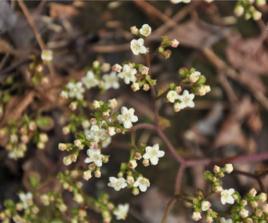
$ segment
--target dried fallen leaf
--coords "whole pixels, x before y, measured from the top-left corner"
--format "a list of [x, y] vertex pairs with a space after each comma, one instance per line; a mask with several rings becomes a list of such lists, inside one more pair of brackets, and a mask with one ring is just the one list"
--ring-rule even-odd
[[225, 33], [229, 32], [229, 30], [230, 29], [213, 26], [203, 22], [198, 22], [194, 20], [192, 20], [179, 25], [173, 30], [167, 34], [170, 38], [175, 38], [183, 45], [190, 47], [192, 47], [202, 49], [200, 48], [208, 47], [212, 45], [222, 38], [224, 37]]
[[265, 46], [264, 41], [262, 36], [255, 38], [248, 39], [244, 39], [240, 36], [238, 34], [234, 34], [228, 38], [229, 44], [226, 50], [226, 54], [229, 61], [235, 68], [241, 71], [245, 71], [251, 75], [268, 73], [268, 51]]

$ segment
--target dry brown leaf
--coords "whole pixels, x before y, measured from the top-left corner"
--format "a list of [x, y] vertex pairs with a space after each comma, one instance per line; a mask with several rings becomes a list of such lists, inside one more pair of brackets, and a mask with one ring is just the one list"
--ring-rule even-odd
[[247, 140], [241, 129], [241, 125], [237, 120], [232, 117], [228, 117], [224, 122], [219, 133], [214, 142], [214, 145], [216, 148], [228, 145], [235, 145], [240, 147], [243, 148], [247, 145]]
[[268, 74], [268, 51], [266, 47], [264, 45], [263, 37], [260, 37], [248, 39], [244, 39], [240, 36], [238, 34], [234, 35], [233, 35], [228, 38], [229, 42], [229, 44], [226, 50], [226, 54], [229, 61], [235, 68], [240, 70], [241, 71], [246, 71], [246, 72], [251, 74], [252, 75], [257, 74], [261, 74], [265, 73]]
[[0, 39], [0, 53], [14, 54], [15, 50], [14, 49], [8, 42], [3, 39]]
[[171, 38], [175, 38], [180, 41], [181, 44], [189, 47], [200, 48], [208, 47], [212, 45], [220, 39], [225, 35], [225, 33], [229, 31], [229, 29], [225, 28], [216, 27], [203, 22], [198, 22], [194, 20], [191, 20], [191, 21], [180, 24], [173, 30], [169, 33], [166, 34]]
[[244, 121], [248, 119], [252, 114], [256, 114], [256, 110], [255, 106], [248, 97], [246, 97], [241, 100], [231, 112], [225, 120], [222, 125], [218, 134], [216, 138], [215, 137], [214, 145], [216, 148], [228, 145], [235, 145], [248, 150], [252, 151], [256, 149], [256, 145], [255, 141], [251, 138], [245, 135], [242, 129], [242, 125]]
[[257, 90], [262, 92], [263, 93], [267, 92], [266, 91], [266, 87], [265, 87], [263, 82], [261, 81], [260, 76], [256, 73], [252, 73], [244, 71], [243, 71], [239, 74], [238, 79], [240, 82], [241, 83], [249, 88], [251, 89], [249, 90], [255, 91]]

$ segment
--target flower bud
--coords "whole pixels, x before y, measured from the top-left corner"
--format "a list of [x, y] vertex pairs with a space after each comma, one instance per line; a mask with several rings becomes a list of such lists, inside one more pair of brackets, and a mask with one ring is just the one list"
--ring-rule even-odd
[[135, 169], [137, 166], [137, 161], [133, 159], [134, 160], [130, 160], [128, 164], [128, 167], [131, 169]]
[[101, 173], [100, 169], [97, 169], [94, 173], [94, 174], [96, 178], [100, 178], [101, 177]]
[[192, 218], [194, 221], [198, 221], [201, 220], [202, 217], [200, 212], [193, 212], [192, 217]]
[[256, 196], [257, 192], [255, 188], [253, 188], [249, 191], [249, 195], [253, 196], [254, 198]]
[[211, 205], [212, 204], [208, 201], [202, 201], [201, 205], [201, 209], [202, 211], [206, 211], [210, 209]]
[[134, 92], [138, 91], [139, 89], [140, 91], [140, 87], [139, 83], [136, 82], [132, 84], [131, 87]]
[[259, 200], [262, 202], [266, 202], [267, 200], [267, 194], [263, 192], [259, 194]]
[[232, 173], [233, 171], [233, 165], [231, 164], [225, 164], [224, 168], [226, 173]]
[[65, 151], [67, 149], [67, 145], [63, 143], [59, 143], [58, 148], [60, 151]]
[[53, 59], [53, 52], [50, 50], [42, 50], [41, 57], [41, 59], [45, 62], [51, 62]]
[[145, 167], [149, 166], [150, 164], [149, 160], [148, 159], [144, 159], [142, 162]]
[[239, 213], [242, 218], [247, 218], [249, 214], [249, 211], [247, 209], [243, 208], [244, 209], [241, 209]]
[[134, 35], [138, 35], [139, 33], [139, 31], [137, 27], [136, 26], [132, 26], [130, 29], [131, 33]]
[[88, 180], [93, 177], [92, 176], [91, 170], [87, 170], [83, 172], [83, 178], [86, 180]]
[[150, 90], [150, 88], [149, 84], [144, 84], [143, 86], [143, 90], [146, 91]]
[[172, 41], [171, 39], [171, 47], [173, 48], [177, 48], [179, 44], [179, 41], [177, 39], [173, 39]]
[[112, 71], [117, 72], [118, 73], [122, 71], [122, 66], [118, 64], [116, 64], [112, 66]]

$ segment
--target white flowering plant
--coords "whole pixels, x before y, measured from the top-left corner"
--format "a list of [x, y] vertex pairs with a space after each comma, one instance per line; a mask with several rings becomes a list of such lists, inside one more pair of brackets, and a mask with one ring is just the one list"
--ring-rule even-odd
[[[224, 167], [214, 166], [213, 171], [206, 171], [204, 174], [205, 179], [209, 182], [211, 186], [210, 191], [206, 192], [199, 191], [197, 195], [192, 198], [190, 196], [189, 198], [185, 197], [187, 204], [193, 208], [192, 220], [196, 221], [200, 221], [202, 219], [206, 222], [232, 223], [241, 222], [259, 222], [263, 223], [268, 221], [268, 211], [267, 194], [264, 192], [259, 192], [254, 188], [243, 194], [233, 188], [229, 188], [225, 189], [222, 184], [222, 179], [226, 174], [230, 174], [233, 172], [233, 168], [232, 164], [226, 164]], [[213, 207], [213, 199], [215, 203], [215, 197], [220, 197], [220, 201], [222, 206], [228, 206], [227, 210], [226, 208], [224, 212], [220, 211], [219, 204], [215, 204], [215, 207]]]
[[[215, 223], [264, 223], [268, 221], [268, 211], [267, 196], [262, 181], [258, 178], [266, 175], [256, 175], [235, 170], [232, 164], [226, 164], [222, 167], [215, 165], [212, 171], [206, 171], [199, 182], [206, 181], [209, 185], [208, 190], [197, 190], [193, 195], [187, 190], [182, 190], [185, 173], [195, 170], [199, 174], [202, 169], [216, 163], [226, 163], [223, 157], [215, 158], [202, 148], [215, 134], [215, 117], [209, 119], [209, 126], [194, 126], [192, 131], [187, 131], [185, 138], [178, 140], [178, 127], [184, 128], [184, 116], [188, 126], [192, 124], [190, 114], [191, 110], [195, 112], [202, 107], [211, 107], [209, 103], [202, 104], [201, 98], [212, 92], [212, 97], [223, 97], [217, 87], [210, 87], [210, 81], [205, 75], [208, 70], [198, 65], [194, 67], [188, 62], [182, 61], [171, 77], [166, 72], [173, 61], [173, 55], [180, 51], [180, 44], [186, 44], [188, 40], [182, 39], [182, 43], [166, 30], [177, 27], [177, 21], [187, 17], [195, 17], [196, 13], [188, 13], [195, 7], [203, 3], [193, 3], [189, 0], [172, 0], [171, 3], [190, 3], [189, 7], [183, 5], [182, 13], [170, 19], [167, 13], [163, 14], [150, 3], [143, 1], [135, 1], [145, 12], [164, 21], [164, 25], [157, 30], [147, 23], [136, 26], [131, 26], [129, 31], [123, 30], [120, 25], [120, 34], [129, 41], [120, 47], [97, 45], [88, 47], [93, 51], [100, 52], [96, 57], [84, 60], [76, 68], [73, 58], [62, 58], [61, 47], [72, 48], [74, 36], [67, 41], [57, 42], [59, 36], [54, 36], [49, 45], [44, 43], [24, 2], [19, 0], [18, 4], [30, 26], [40, 47], [40, 51], [32, 50], [33, 55], [21, 62], [13, 65], [4, 73], [26, 64], [22, 69], [23, 77], [7, 78], [1, 84], [0, 97], [0, 144], [4, 149], [0, 155], [7, 169], [22, 182], [16, 190], [18, 194], [0, 204], [0, 221], [6, 223], [77, 223], [98, 222], [109, 223], [121, 221], [128, 222], [142, 219], [133, 205], [132, 198], [139, 195], [144, 198], [155, 186], [155, 180], [150, 171], [159, 173], [168, 167], [174, 171], [174, 164], [178, 167], [172, 201], [168, 202], [163, 214], [162, 220], [158, 217], [158, 222], [165, 223], [169, 222], [168, 215], [175, 201], [179, 200], [191, 213], [189, 221]], [[74, 1], [71, 10], [67, 5], [59, 7], [55, 4], [50, 12], [53, 18], [42, 17], [42, 21], [60, 36], [63, 29], [70, 34], [70, 25], [65, 18], [75, 15], [81, 1]], [[260, 183], [260, 190], [252, 189], [247, 193], [243, 193], [234, 187], [224, 187], [223, 178], [226, 174], [245, 174]], [[238, 0], [235, 4], [235, 16], [243, 16], [247, 19], [260, 20], [265, 1]], [[236, 80], [240, 79], [233, 69], [231, 72], [225, 64], [206, 44], [197, 47], [222, 74], [226, 72]], [[267, 160], [267, 151], [260, 154], [241, 155], [228, 158], [235, 163]], [[235, 95], [227, 79], [221, 80], [229, 98]], [[77, 54], [81, 53], [80, 43], [87, 49], [87, 39], [77, 37]], [[199, 128], [204, 128], [208, 135], [208, 140], [198, 135]], [[186, 150], [172, 143], [185, 140]], [[116, 57], [113, 52], [127, 51], [124, 57]], [[112, 2], [107, 5], [114, 9], [123, 3]], [[159, 175], [165, 187], [172, 185]], [[115, 21], [106, 25], [111, 28], [119, 26]], [[101, 32], [97, 34], [103, 39], [108, 33]], [[112, 52], [111, 58], [101, 55], [103, 51], [108, 54]], [[250, 123], [259, 124], [254, 118], [250, 117]], [[7, 47], [13, 55], [22, 55]], [[57, 16], [63, 20], [62, 24], [57, 24]], [[240, 121], [240, 116], [238, 115], [230, 118]], [[161, 63], [166, 64], [162, 67], [157, 67]], [[9, 54], [2, 62], [9, 59]], [[239, 100], [231, 100], [233, 104]], [[9, 197], [4, 194], [3, 198]]]

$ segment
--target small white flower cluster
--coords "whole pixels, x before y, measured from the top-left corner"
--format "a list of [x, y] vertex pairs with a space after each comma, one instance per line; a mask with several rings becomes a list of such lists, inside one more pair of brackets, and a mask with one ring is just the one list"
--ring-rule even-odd
[[141, 64], [127, 63], [128, 64], [123, 64], [122, 66], [119, 64], [115, 64], [112, 68], [112, 70], [118, 73], [118, 77], [123, 80], [125, 84], [129, 85], [130, 84], [133, 91], [137, 91], [141, 89], [145, 90], [143, 91], [147, 91], [151, 88], [150, 87], [155, 85], [156, 84], [156, 80], [152, 79], [149, 73], [149, 68], [146, 66]]
[[267, 194], [263, 192], [258, 194], [254, 188], [249, 191], [246, 195], [242, 196], [234, 188], [224, 189], [222, 187], [221, 177], [222, 179], [226, 173], [228, 174], [233, 172], [233, 164], [227, 164], [222, 168], [218, 166], [214, 166], [213, 172], [206, 171], [205, 175], [206, 179], [212, 184], [212, 191], [220, 196], [220, 200], [222, 205], [230, 205], [232, 210], [230, 214], [226, 213], [227, 218], [222, 216], [214, 210], [212, 209], [212, 205], [205, 197], [204, 192], [199, 192], [199, 194], [192, 200], [192, 204], [194, 211], [191, 218], [195, 221], [200, 221], [205, 214], [205, 221], [209, 223], [216, 222], [224, 223], [243, 222], [266, 222], [268, 219], [268, 213]]
[[175, 112], [177, 112], [183, 109], [188, 107], [192, 108], [196, 105], [195, 104], [193, 100], [195, 96], [193, 93], [189, 93], [189, 91], [185, 89], [181, 95], [178, 94], [176, 90], [170, 90], [167, 94], [167, 98], [169, 102], [174, 103], [174, 108]]
[[239, 17], [244, 16], [245, 19], [247, 20], [252, 18], [252, 19], [256, 20], [260, 20], [262, 16], [262, 13], [256, 9], [257, 8], [253, 5], [255, 4], [259, 7], [264, 5], [266, 4], [266, 0], [238, 0], [236, 4], [234, 10], [235, 15]]
[[203, 96], [209, 92], [210, 91], [210, 87], [209, 86], [204, 84], [206, 80], [204, 76], [198, 71], [197, 71], [193, 68], [190, 69], [184, 68], [180, 70], [180, 74], [182, 78], [182, 85], [185, 83], [191, 86], [193, 93], [190, 93], [187, 89], [182, 92], [182, 88], [180, 85], [176, 86], [177, 85], [171, 85], [170, 90], [167, 92], [166, 97], [169, 102], [175, 104], [173, 105], [175, 113], [176, 112], [178, 112], [188, 107], [192, 109], [195, 105], [194, 101], [195, 95]]
[[159, 55], [166, 59], [169, 59], [171, 57], [172, 53], [171, 49], [169, 48], [177, 48], [179, 45], [179, 41], [176, 39], [171, 39], [167, 36], [163, 36], [162, 39], [160, 46], [158, 47], [158, 51]]
[[111, 65], [108, 63], [101, 63], [98, 61], [94, 61], [93, 64], [92, 69], [88, 70], [85, 76], [83, 77], [82, 77], [80, 81], [73, 81], [68, 83], [65, 88], [61, 93], [61, 95], [63, 98], [76, 100], [80, 101], [84, 99], [84, 95], [87, 89], [88, 90], [92, 88], [97, 87], [98, 87], [105, 90], [114, 89], [118, 89], [120, 86], [119, 82], [119, 78], [115, 72], [111, 70]]
[[101, 177], [101, 172], [100, 168], [102, 167], [103, 163], [107, 163], [109, 160], [109, 156], [101, 154], [101, 149], [107, 147], [111, 142], [112, 136], [113, 136], [119, 133], [123, 133], [132, 127], [134, 122], [135, 124], [138, 120], [138, 118], [135, 114], [135, 109], [122, 106], [120, 112], [117, 111], [117, 107], [118, 103], [116, 99], [111, 99], [107, 102], [95, 100], [92, 104], [92, 108], [95, 110], [94, 115], [89, 121], [85, 119], [80, 119], [80, 122], [75, 121], [64, 127], [64, 132], [69, 133], [72, 128], [77, 135], [76, 129], [83, 127], [83, 131], [79, 131], [78, 137], [73, 144], [68, 144], [60, 143], [58, 148], [62, 151], [67, 151], [69, 154], [63, 158], [63, 163], [67, 166], [77, 161], [79, 156], [80, 152], [86, 148], [88, 148], [86, 152], [87, 156], [84, 161], [88, 165], [83, 174], [83, 178], [88, 181], [92, 176], [93, 171], [96, 178]]
[[5, 138], [6, 136], [7, 140], [5, 148], [7, 149], [9, 158], [16, 160], [24, 157], [27, 151], [27, 146], [30, 142], [32, 140], [36, 145], [38, 149], [44, 149], [46, 144], [48, 140], [48, 136], [46, 133], [42, 132], [37, 123], [37, 119], [31, 119], [26, 115], [20, 121], [16, 123], [16, 126], [14, 123], [10, 123], [4, 128], [0, 130], [0, 136]]
[[33, 200], [33, 195], [31, 192], [23, 193], [25, 192], [21, 192], [18, 194], [19, 200], [16, 204], [14, 201], [10, 200], [5, 204], [4, 203], [5, 209], [0, 211], [0, 218], [1, 222], [14, 222], [18, 223], [20, 222], [24, 223], [25, 222], [29, 222], [29, 218], [26, 216], [33, 216], [32, 220], [36, 218], [33, 217], [38, 214], [40, 209], [36, 205]]
[[[145, 192], [150, 185], [150, 181], [146, 178], [136, 171], [137, 164], [137, 160], [139, 160], [143, 158], [143, 165], [148, 166], [151, 162], [151, 165], [157, 165], [159, 161], [159, 158], [161, 158], [165, 155], [164, 151], [160, 150], [158, 144], [156, 144], [152, 146], [146, 146], [144, 149], [144, 153], [142, 156], [141, 152], [136, 152], [130, 160], [128, 164], [124, 165], [123, 164], [121, 170], [119, 173], [117, 178], [115, 177], [110, 177], [109, 180], [108, 186], [109, 186], [115, 189], [114, 190], [118, 191], [125, 188], [132, 188], [132, 193], [135, 195], [139, 194], [139, 191], [144, 192]], [[126, 174], [126, 178], [123, 177], [125, 172]]]
[[129, 176], [126, 180], [124, 177], [118, 177], [118, 178], [111, 176], [113, 177], [109, 177], [109, 181], [108, 186], [113, 188], [115, 191], [119, 191], [127, 187], [133, 188], [133, 194], [137, 195], [138, 193], [139, 195], [139, 189], [141, 192], [145, 192], [150, 185], [150, 180], [142, 176], [137, 177], [136, 181], [133, 176]]
[[144, 37], [148, 37], [151, 33], [152, 29], [151, 28], [148, 24], [143, 24], [141, 28], [139, 29], [135, 26], [131, 27], [131, 33], [137, 36], [140, 36], [140, 38], [131, 40], [130, 44], [130, 48], [133, 54], [136, 55], [145, 54], [149, 52], [148, 47], [147, 49], [144, 45]]
[[29, 193], [24, 193], [22, 192], [18, 194], [19, 197], [21, 201], [23, 209], [26, 209], [33, 205], [33, 197], [32, 193], [28, 192]]

